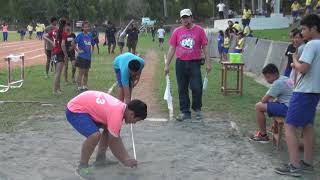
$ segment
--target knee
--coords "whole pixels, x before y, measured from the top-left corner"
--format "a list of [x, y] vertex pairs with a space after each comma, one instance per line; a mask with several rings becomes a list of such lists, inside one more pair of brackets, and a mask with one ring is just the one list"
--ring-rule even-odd
[[91, 135], [90, 134], [90, 138], [94, 140], [95, 141], [99, 141], [101, 137], [101, 133], [99, 132], [97, 132], [95, 133]]
[[259, 103], [256, 103], [255, 107], [256, 111], [264, 111], [264, 104], [261, 102], [257, 102]]

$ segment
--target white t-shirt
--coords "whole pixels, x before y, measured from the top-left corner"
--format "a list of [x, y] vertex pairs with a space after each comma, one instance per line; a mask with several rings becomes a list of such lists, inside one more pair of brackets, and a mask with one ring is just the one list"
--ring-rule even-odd
[[225, 4], [224, 3], [220, 3], [217, 5], [218, 9], [219, 12], [223, 12], [225, 7]]
[[158, 38], [164, 38], [165, 30], [163, 28], [159, 28], [161, 29], [158, 29], [157, 33], [158, 31]]

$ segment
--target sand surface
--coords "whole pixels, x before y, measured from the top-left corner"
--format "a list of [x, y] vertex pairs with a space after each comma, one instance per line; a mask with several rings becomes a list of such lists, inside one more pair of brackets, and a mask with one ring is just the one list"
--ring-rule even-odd
[[[290, 178], [276, 175], [273, 171], [274, 163], [276, 162], [271, 162], [272, 154], [268, 153], [258, 152], [251, 143], [237, 135], [234, 130], [231, 130], [230, 122], [219, 119], [213, 120], [206, 119], [205, 123], [172, 122], [155, 122], [145, 121], [135, 125], [134, 129], [137, 157], [139, 164], [137, 169], [126, 169], [117, 164], [110, 165], [104, 168], [95, 169], [95, 175], [97, 180], [110, 179], [114, 180], [161, 179], [180, 179], [189, 180], [199, 179], [204, 180], [223, 179], [292, 179]], [[84, 139], [81, 135], [74, 131], [68, 123], [63, 115], [52, 117], [32, 117], [33, 120], [27, 121], [19, 126], [19, 130], [12, 134], [0, 134], [0, 179], [3, 180], [54, 180], [59, 179], [74, 180], [79, 179], [74, 173], [80, 154], [81, 143]], [[132, 149], [130, 129], [130, 125], [125, 125], [121, 133], [125, 144], [130, 154], [133, 154]], [[108, 159], [116, 161], [108, 150]], [[91, 159], [94, 160], [95, 153]], [[271, 145], [263, 145], [267, 147]]]

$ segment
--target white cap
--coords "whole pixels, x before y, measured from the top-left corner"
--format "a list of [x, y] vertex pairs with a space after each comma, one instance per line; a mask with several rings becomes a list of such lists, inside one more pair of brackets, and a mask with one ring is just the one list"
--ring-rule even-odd
[[180, 17], [187, 16], [192, 16], [192, 13], [190, 9], [184, 9], [180, 11]]

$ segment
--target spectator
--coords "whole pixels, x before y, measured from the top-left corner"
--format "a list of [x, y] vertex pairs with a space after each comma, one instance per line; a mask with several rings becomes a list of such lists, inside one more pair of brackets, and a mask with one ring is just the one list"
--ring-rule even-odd
[[293, 19], [293, 23], [295, 23], [297, 19], [297, 18], [299, 15], [300, 5], [297, 0], [295, 0], [291, 6], [291, 11]]
[[222, 19], [224, 19], [224, 12], [225, 4], [221, 1], [223, 0], [220, 0], [220, 2], [217, 6], [219, 14], [219, 18]]
[[245, 8], [243, 10], [242, 21], [243, 27], [247, 26], [248, 25], [249, 27], [251, 19], [252, 15], [252, 13], [251, 9], [249, 9], [248, 5], [245, 5]]

